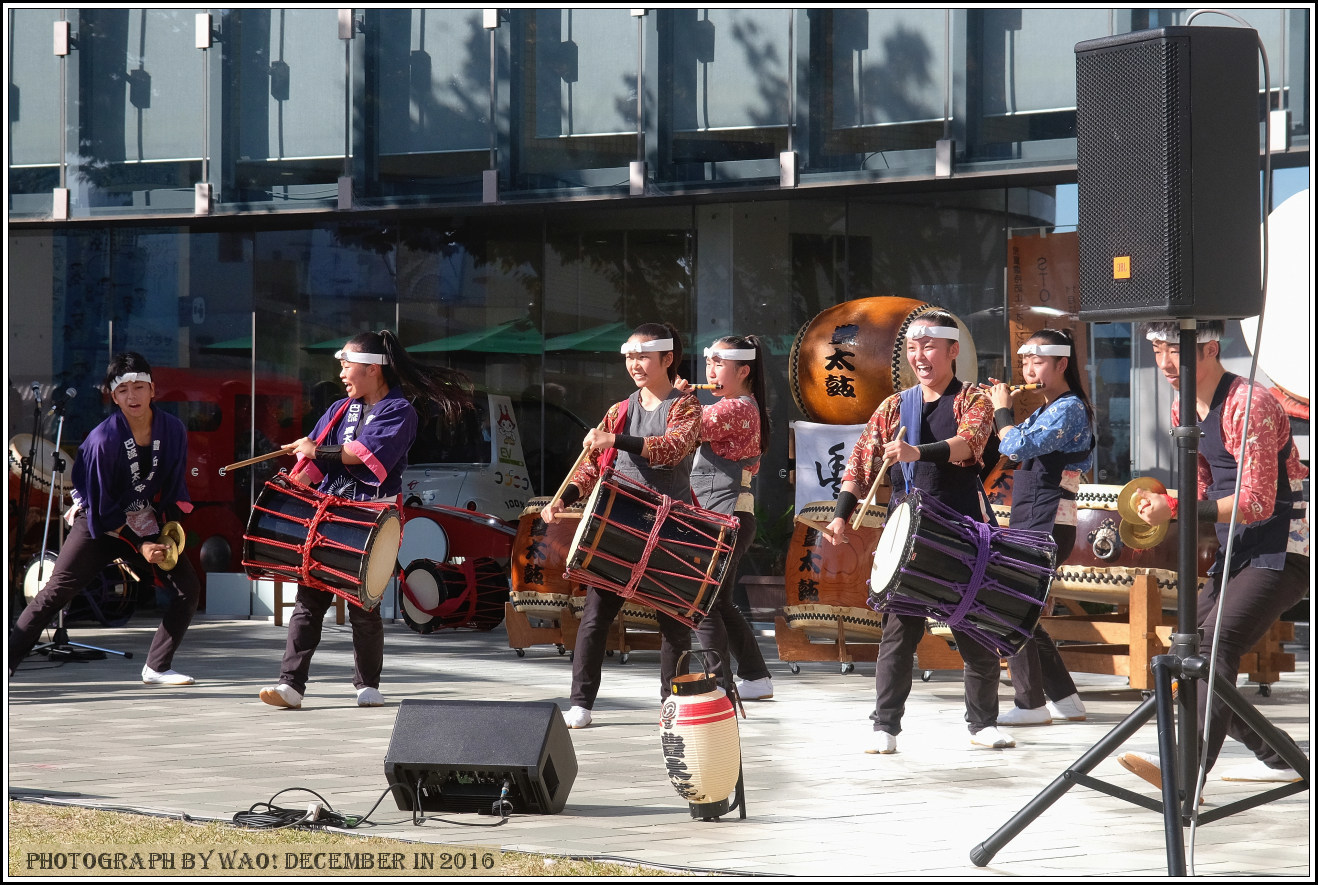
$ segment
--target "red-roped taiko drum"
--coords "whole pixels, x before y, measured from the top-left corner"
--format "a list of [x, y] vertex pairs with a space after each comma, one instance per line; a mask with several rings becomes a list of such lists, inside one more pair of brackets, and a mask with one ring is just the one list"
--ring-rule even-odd
[[248, 577], [294, 582], [339, 595], [355, 605], [368, 610], [376, 608], [396, 570], [396, 563], [402, 531], [397, 509], [391, 502], [359, 502], [327, 495], [280, 474], [268, 481], [253, 508], [244, 536], [243, 565]]
[[[911, 323], [924, 314], [939, 308], [921, 300], [894, 296], [858, 298], [823, 310], [799, 330], [788, 357], [789, 382], [796, 404], [811, 421], [832, 424], [856, 424], [866, 422], [885, 398], [918, 382], [905, 357], [905, 335]], [[977, 380], [977, 353], [969, 331], [959, 318], [960, 348], [956, 362], [959, 378], [969, 383]]]
[[509, 597], [508, 577], [497, 561], [484, 557], [464, 560], [460, 563], [414, 559], [404, 571], [399, 587], [399, 607], [408, 626], [418, 633], [427, 634], [440, 629], [468, 628], [483, 631], [492, 630], [503, 621], [505, 604]]
[[738, 519], [677, 501], [607, 468], [589, 497], [569, 553], [567, 575], [578, 581], [651, 608], [693, 627], [699, 623], [711, 608], [731, 558], [739, 525]]
[[872, 564], [872, 556], [880, 537], [887, 505], [873, 505], [867, 511], [859, 529], [853, 529], [849, 522], [841, 544], [834, 545], [822, 532], [833, 517], [836, 501], [820, 501], [804, 506], [797, 514], [785, 566], [785, 601], [783, 615], [787, 625], [817, 639], [835, 641], [838, 637], [838, 623], [840, 619], [845, 639], [855, 641], [878, 641], [882, 635], [882, 617], [868, 607], [866, 583]]

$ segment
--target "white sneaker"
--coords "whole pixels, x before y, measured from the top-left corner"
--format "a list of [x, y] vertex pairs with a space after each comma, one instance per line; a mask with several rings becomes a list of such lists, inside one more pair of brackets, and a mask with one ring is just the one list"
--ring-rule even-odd
[[739, 682], [737, 686], [737, 693], [744, 700], [767, 700], [773, 698], [773, 689], [771, 677], [765, 677], [760, 679]]
[[1221, 779], [1225, 781], [1268, 782], [1298, 782], [1302, 777], [1293, 769], [1289, 768], [1275, 769], [1269, 767], [1260, 760], [1255, 759], [1248, 763], [1237, 766], [1227, 770], [1221, 774]]
[[384, 698], [378, 688], [366, 686], [357, 690], [357, 705], [360, 707], [379, 707], [384, 706]]
[[1078, 694], [1074, 693], [1068, 697], [1056, 702], [1050, 701], [1046, 702], [1046, 710], [1054, 720], [1077, 721], [1084, 721], [1086, 717], [1086, 709]]
[[1051, 724], [1053, 720], [1046, 707], [1028, 709], [1017, 707], [1013, 708], [997, 717], [997, 726], [1034, 726]]
[[148, 685], [173, 685], [177, 686], [194, 684], [195, 680], [191, 677], [171, 669], [163, 672], [156, 672], [148, 666], [143, 666], [141, 673], [141, 681]]
[[883, 731], [873, 731], [870, 739], [866, 745], [865, 752], [868, 754], [892, 754], [896, 752], [896, 736]]
[[569, 728], [576, 729], [584, 728], [590, 725], [592, 721], [592, 714], [590, 709], [578, 706], [573, 706], [564, 716], [565, 723]]
[[284, 682], [277, 685], [262, 689], [259, 696], [262, 701], [273, 706], [300, 710], [303, 699], [303, 695]]
[[1015, 741], [1002, 732], [996, 726], [990, 726], [970, 735], [970, 741], [973, 747], [994, 749], [1015, 748]]

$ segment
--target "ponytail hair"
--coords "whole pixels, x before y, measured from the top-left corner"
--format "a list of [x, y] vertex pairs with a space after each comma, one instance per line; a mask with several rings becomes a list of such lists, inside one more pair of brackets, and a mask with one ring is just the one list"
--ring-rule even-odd
[[673, 342], [673, 358], [667, 370], [670, 383], [676, 380], [679, 367], [683, 358], [683, 351], [681, 335], [671, 323], [645, 323], [637, 327], [630, 337], [641, 337], [649, 339], [660, 339], [671, 338]]
[[406, 395], [418, 405], [425, 401], [435, 404], [446, 419], [453, 420], [459, 418], [463, 410], [471, 407], [473, 386], [469, 378], [463, 373], [449, 368], [424, 365], [411, 358], [393, 333], [388, 330], [376, 332], [363, 332], [350, 339], [347, 345], [363, 353], [384, 354], [388, 360], [381, 368], [389, 388], [401, 387]]
[[740, 336], [730, 335], [716, 340], [715, 345], [721, 345], [731, 349], [754, 349], [756, 359], [749, 361], [723, 360], [724, 362], [748, 366], [750, 370], [748, 380], [752, 396], [754, 397], [759, 417], [760, 454], [763, 455], [767, 450], [772, 427], [771, 417], [767, 409], [766, 386], [764, 362], [766, 349], [761, 338], [755, 335]]
[[[1082, 402], [1092, 428], [1094, 417], [1092, 404], [1083, 386], [1077, 351], [1072, 333], [1068, 330], [1057, 330], [1045, 328], [1035, 331], [1026, 342], [1035, 342], [1047, 345], [1059, 345], [1071, 347], [1071, 353], [1063, 377], [1069, 387]], [[1062, 357], [1053, 357], [1054, 360]]]

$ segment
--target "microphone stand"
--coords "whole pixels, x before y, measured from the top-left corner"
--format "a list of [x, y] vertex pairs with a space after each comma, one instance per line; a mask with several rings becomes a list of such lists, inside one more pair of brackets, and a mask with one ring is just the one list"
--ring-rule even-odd
[[[1199, 653], [1197, 622], [1197, 524], [1194, 507], [1197, 497], [1198, 440], [1201, 435], [1196, 408], [1197, 320], [1180, 318], [1179, 425], [1174, 432], [1179, 458], [1180, 529], [1178, 535], [1178, 586], [1177, 625], [1168, 654], [1152, 658], [1155, 692], [996, 832], [971, 850], [970, 857], [975, 866], [985, 867], [998, 851], [1072, 787], [1079, 784], [1162, 814], [1169, 876], [1186, 876], [1186, 861], [1182, 828], [1189, 826], [1197, 810], [1193, 807], [1200, 741], [1197, 718], [1198, 682], [1209, 677], [1209, 661]], [[1310, 761], [1288, 735], [1270, 722], [1244, 698], [1234, 683], [1217, 673], [1211, 689], [1219, 700], [1250, 727], [1302, 777], [1300, 781], [1288, 783], [1198, 814], [1201, 825], [1309, 789]], [[1162, 802], [1090, 777], [1089, 772], [1156, 716], [1162, 785]], [[1179, 722], [1173, 705], [1179, 707]]]
[[[82, 662], [104, 659], [107, 654], [115, 654], [131, 660], [132, 653], [71, 642], [65, 622], [65, 608], [61, 608], [57, 620], [53, 641], [33, 647], [32, 654], [46, 654], [50, 660]], [[42, 587], [46, 579], [44, 572], [47, 566], [46, 557], [52, 506], [58, 488], [62, 496], [65, 464], [60, 447], [64, 422], [64, 410], [67, 400], [56, 404], [54, 412], [58, 417], [50, 495], [47, 504], [41, 551], [38, 561], [37, 586]]]

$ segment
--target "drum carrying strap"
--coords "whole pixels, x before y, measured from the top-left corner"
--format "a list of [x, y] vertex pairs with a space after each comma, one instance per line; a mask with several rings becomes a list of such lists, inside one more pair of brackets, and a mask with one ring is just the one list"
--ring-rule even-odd
[[[616, 435], [621, 433], [625, 430], [628, 410], [629, 400], [623, 400], [619, 405], [619, 410], [615, 421], [608, 432]], [[612, 466], [617, 457], [618, 450], [610, 447], [601, 457], [599, 463], [600, 474]]]
[[[919, 384], [907, 388], [901, 392], [899, 402], [899, 414], [906, 416], [906, 428], [905, 441], [912, 446], [919, 446], [921, 442], [921, 425], [923, 417], [923, 396]], [[981, 480], [977, 472], [976, 483], [980, 505], [988, 525], [997, 527], [999, 524]], [[906, 485], [905, 489], [908, 496], [911, 490], [914, 473], [914, 464], [909, 462], [900, 462]]]

